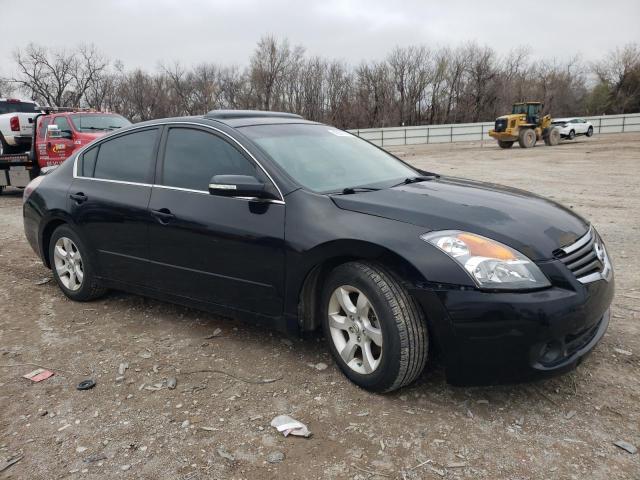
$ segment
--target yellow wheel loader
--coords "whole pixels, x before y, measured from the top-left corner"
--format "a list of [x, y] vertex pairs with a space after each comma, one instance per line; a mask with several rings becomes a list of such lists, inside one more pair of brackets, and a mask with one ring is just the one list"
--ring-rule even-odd
[[513, 103], [512, 114], [499, 117], [495, 122], [495, 128], [489, 131], [489, 135], [496, 140], [501, 148], [511, 148], [517, 140], [521, 148], [530, 148], [534, 146], [538, 140], [543, 139], [546, 145], [551, 146], [557, 145], [560, 140], [560, 133], [558, 128], [553, 127], [551, 116], [547, 115], [542, 116], [543, 104], [539, 102], [522, 102], [518, 103]]

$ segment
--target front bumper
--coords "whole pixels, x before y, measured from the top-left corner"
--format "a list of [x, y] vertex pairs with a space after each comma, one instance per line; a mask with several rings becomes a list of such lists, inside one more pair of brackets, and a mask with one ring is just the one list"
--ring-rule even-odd
[[566, 268], [555, 261], [544, 266], [545, 273], [552, 279], [553, 287], [544, 290], [520, 293], [495, 293], [437, 285], [421, 285], [412, 290], [412, 294], [422, 306], [443, 356], [448, 382], [459, 385], [473, 385], [518, 382], [564, 372], [573, 368], [592, 350], [605, 333], [610, 319], [609, 309], [614, 295], [613, 275], [610, 281], [601, 280], [585, 284], [579, 283]]

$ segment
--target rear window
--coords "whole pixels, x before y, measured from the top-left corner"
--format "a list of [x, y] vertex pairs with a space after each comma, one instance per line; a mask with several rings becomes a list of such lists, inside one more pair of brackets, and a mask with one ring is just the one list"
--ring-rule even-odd
[[106, 141], [84, 153], [78, 165], [78, 172], [80, 176], [139, 183], [147, 183], [150, 171], [155, 159], [154, 155], [158, 132], [157, 128], [127, 134]]
[[36, 113], [36, 104], [31, 102], [11, 101], [4, 100], [0, 102], [0, 114], [13, 113]]
[[113, 130], [131, 125], [130, 121], [119, 115], [111, 114], [75, 114], [77, 115], [71, 115], [72, 124], [73, 123], [78, 131], [104, 131]]

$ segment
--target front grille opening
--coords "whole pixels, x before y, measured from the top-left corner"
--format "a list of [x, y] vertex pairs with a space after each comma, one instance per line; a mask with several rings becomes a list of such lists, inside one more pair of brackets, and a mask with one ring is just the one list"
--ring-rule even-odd
[[592, 228], [586, 235], [577, 240], [574, 244], [564, 247], [553, 252], [554, 257], [560, 260], [574, 275], [578, 280], [594, 273], [602, 272], [604, 268], [604, 264], [600, 259], [596, 250], [596, 242], [600, 242]]

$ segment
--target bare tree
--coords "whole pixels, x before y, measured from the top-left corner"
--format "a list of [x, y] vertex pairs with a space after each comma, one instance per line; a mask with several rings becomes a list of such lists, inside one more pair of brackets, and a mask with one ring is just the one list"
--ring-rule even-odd
[[402, 48], [396, 47], [387, 58], [396, 93], [395, 104], [398, 112], [400, 125], [417, 123], [420, 119], [421, 111], [421, 103], [427, 87], [433, 76], [433, 67], [430, 62], [429, 51], [424, 47], [411, 47]]
[[640, 111], [640, 48], [634, 44], [616, 50], [590, 67], [598, 82], [589, 89], [585, 65], [578, 56], [565, 61], [530, 60], [528, 48], [519, 47], [501, 58], [492, 48], [471, 43], [455, 48], [439, 48], [430, 50], [423, 46], [396, 47], [383, 61], [361, 61], [357, 67], [317, 56], [307, 58], [301, 46], [291, 47], [288, 41], [266, 36], [259, 41], [247, 68], [206, 63], [190, 66], [170, 62], [151, 72], [138, 69], [128, 70], [119, 62], [113, 62], [103, 56], [92, 46], [80, 46], [70, 50], [57, 50], [33, 44], [13, 53], [18, 73], [10, 80], [0, 80], [0, 95], [17, 90], [43, 104], [62, 106], [86, 106], [118, 112], [136, 121], [168, 116], [197, 115], [215, 108], [274, 109], [296, 112], [312, 120], [324, 121], [345, 128], [466, 122], [490, 120], [509, 111], [512, 101], [541, 100], [552, 115], [578, 115], [588, 113]]
[[304, 49], [299, 46], [291, 48], [287, 39], [283, 40], [279, 43], [273, 36], [265, 36], [259, 41], [256, 49], [250, 60], [250, 76], [259, 105], [266, 110], [272, 109], [275, 104], [283, 103], [283, 97], [278, 98], [283, 92], [283, 84], [288, 75], [294, 71], [294, 67], [303, 57]]
[[617, 113], [636, 112], [640, 110], [640, 46], [636, 44], [629, 44], [621, 48], [617, 48], [608, 54], [605, 59], [594, 64], [592, 68], [599, 79], [601, 85], [605, 87], [607, 91], [606, 99], [601, 108], [609, 113]]
[[7, 79], [0, 77], [0, 97], [7, 97], [13, 93], [15, 89], [13, 85], [9, 79]]
[[46, 47], [29, 44], [25, 50], [17, 49], [14, 53], [14, 58], [19, 70], [18, 76], [13, 78], [13, 82], [21, 87], [40, 103], [55, 106], [79, 106], [86, 92], [90, 86], [108, 66], [108, 61], [92, 46], [81, 46], [72, 51], [47, 49]]

